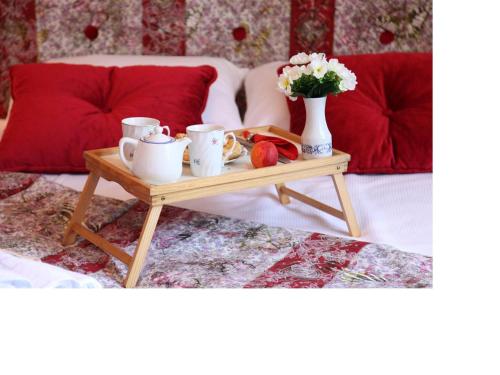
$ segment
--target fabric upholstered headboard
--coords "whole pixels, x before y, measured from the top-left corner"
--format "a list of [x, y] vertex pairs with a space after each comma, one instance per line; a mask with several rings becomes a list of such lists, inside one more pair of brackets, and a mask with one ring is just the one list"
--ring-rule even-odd
[[432, 47], [432, 0], [182, 0], [70, 0], [66, 1], [46, 0], [1, 1], [0, 25], [0, 118], [6, 114], [8, 91], [8, 66], [19, 63], [28, 63], [66, 56], [103, 54], [205, 55], [223, 57], [241, 66], [252, 67], [269, 61], [282, 60], [299, 51], [313, 51], [338, 54], [372, 53], [390, 51], [430, 51]]

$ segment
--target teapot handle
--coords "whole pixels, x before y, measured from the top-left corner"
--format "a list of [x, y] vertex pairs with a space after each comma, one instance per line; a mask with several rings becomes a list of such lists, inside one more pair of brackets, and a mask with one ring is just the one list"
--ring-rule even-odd
[[127, 137], [122, 137], [119, 142], [119, 155], [121, 160], [125, 165], [128, 169], [132, 170], [132, 162], [126, 158], [124, 152], [124, 148], [125, 144], [132, 144], [135, 151], [135, 149], [138, 144], [138, 140], [133, 138]]
[[167, 130], [167, 135], [170, 136], [170, 130], [169, 126], [165, 125], [164, 125], [160, 127]]

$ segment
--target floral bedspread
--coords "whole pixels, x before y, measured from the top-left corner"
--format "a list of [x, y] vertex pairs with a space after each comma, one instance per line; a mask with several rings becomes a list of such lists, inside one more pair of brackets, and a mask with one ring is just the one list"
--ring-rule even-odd
[[[380, 287], [403, 288], [432, 287], [432, 258], [397, 250], [389, 246], [270, 226], [168, 206], [164, 206], [149, 252], [147, 260], [138, 283], [138, 287], [181, 287], [266, 288], [270, 287], [297, 288]], [[120, 287], [127, 270], [121, 262], [109, 256], [81, 237], [73, 246], [61, 246], [63, 230], [78, 199], [78, 192], [49, 181], [37, 175], [0, 172], [0, 247], [13, 253], [38, 259], [74, 271], [90, 275], [106, 287]], [[104, 197], [94, 196], [85, 220], [88, 227], [131, 254], [135, 248], [148, 206], [135, 200], [124, 202]]]

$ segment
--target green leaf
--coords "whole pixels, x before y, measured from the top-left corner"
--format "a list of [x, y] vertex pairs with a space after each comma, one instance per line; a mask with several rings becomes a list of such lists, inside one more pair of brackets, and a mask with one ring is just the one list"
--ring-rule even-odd
[[333, 72], [327, 72], [323, 78], [318, 79], [312, 75], [304, 75], [292, 83], [292, 96], [302, 96], [308, 98], [314, 98], [323, 97], [329, 94], [335, 95], [341, 92], [339, 87], [340, 83], [340, 77]]

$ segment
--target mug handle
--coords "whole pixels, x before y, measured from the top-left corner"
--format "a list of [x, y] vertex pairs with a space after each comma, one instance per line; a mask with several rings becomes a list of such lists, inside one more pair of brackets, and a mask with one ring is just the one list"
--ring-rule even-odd
[[233, 152], [236, 145], [236, 138], [234, 133], [232, 132], [229, 133], [226, 133], [224, 139], [225, 140], [224, 143], [225, 145], [227, 142], [227, 138], [230, 137], [233, 139], [233, 144], [230, 150], [223, 154], [223, 162], [225, 163]]
[[165, 126], [167, 125], [163, 126], [160, 126], [164, 129], [167, 129], [167, 135], [170, 136], [170, 130], [169, 126]]
[[138, 144], [138, 140], [128, 137], [122, 137], [119, 142], [119, 155], [121, 160], [125, 165], [128, 169], [132, 170], [132, 162], [127, 159], [124, 154], [124, 145], [128, 143], [134, 145], [134, 151]]

